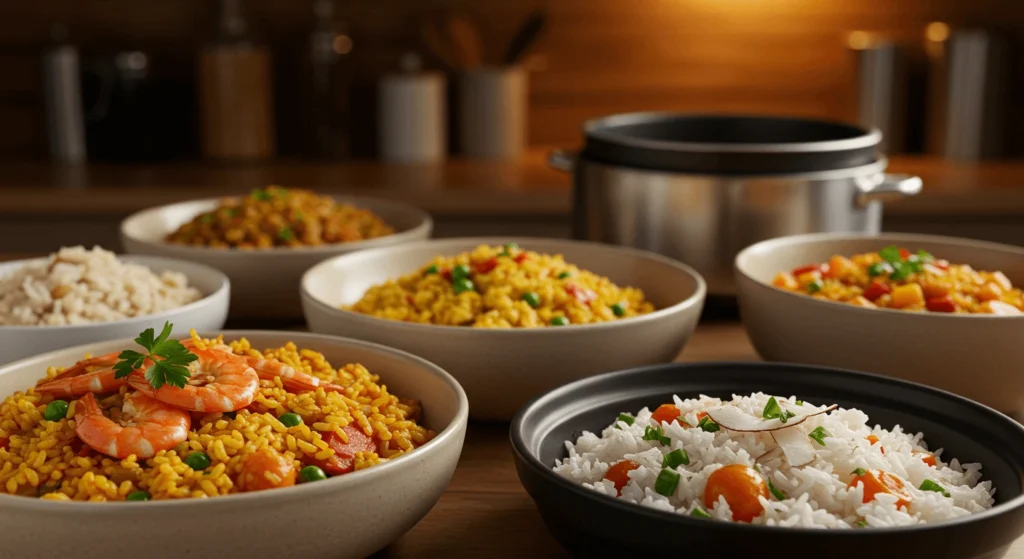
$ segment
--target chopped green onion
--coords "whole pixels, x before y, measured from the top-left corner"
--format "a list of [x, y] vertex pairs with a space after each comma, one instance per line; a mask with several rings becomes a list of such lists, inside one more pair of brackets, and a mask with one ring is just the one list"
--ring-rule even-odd
[[634, 423], [635, 419], [632, 415], [624, 413], [620, 413], [617, 419], [617, 422], [621, 422], [625, 423], [631, 427]]
[[851, 472], [852, 475], [861, 476], [867, 475], [866, 474], [866, 470], [862, 468], [857, 468]]
[[761, 473], [761, 471], [759, 466], [756, 462], [753, 466], [753, 468], [756, 472]]
[[832, 435], [820, 425], [810, 432], [808, 436], [822, 446], [826, 446], [824, 439], [825, 437], [829, 437]]
[[200, 221], [205, 224], [209, 224], [213, 222], [215, 218], [215, 216], [211, 213], [206, 213], [201, 216]]
[[232, 218], [237, 216], [238, 212], [238, 208], [229, 208], [225, 210], [225, 212], [227, 216]]
[[941, 485], [929, 479], [925, 479], [920, 485], [919, 489], [923, 491], [931, 491], [940, 493], [946, 497], [951, 497], [950, 493]]
[[674, 494], [678, 485], [681, 476], [678, 472], [668, 469], [662, 469], [655, 482], [655, 491], [660, 494], [667, 497]]
[[469, 278], [463, 277], [457, 279], [453, 279], [453, 290], [456, 295], [465, 292], [469, 292], [474, 290], [474, 284]]
[[866, 521], [862, 520], [855, 522], [855, 525], [859, 528], [864, 528], [868, 527], [868, 525]]
[[453, 267], [451, 271], [451, 276], [454, 281], [461, 279], [465, 279], [469, 277], [471, 273], [471, 270], [469, 266], [464, 264], [460, 264]]
[[710, 416], [704, 416], [698, 423], [697, 427], [701, 428], [704, 432], [716, 432], [720, 430], [720, 426], [712, 420], [711, 420]]
[[706, 518], [710, 519], [712, 516], [700, 507], [697, 506], [691, 511], [690, 516], [700, 518]]
[[437, 274], [439, 270], [438, 266], [432, 264], [425, 269], [425, 275], [428, 275]]
[[252, 192], [251, 197], [257, 200], [264, 201], [269, 200], [273, 197], [270, 193], [261, 189], [257, 189]]
[[807, 284], [807, 291], [811, 294], [821, 291], [823, 285], [821, 281], [816, 279]]
[[804, 402], [803, 401], [798, 399], [798, 400], [795, 401], [795, 404], [798, 406], [803, 406]]
[[879, 262], [872, 264], [868, 267], [867, 271], [870, 277], [876, 277], [888, 272], [891, 271], [891, 267], [887, 264], [883, 262]]
[[282, 240], [289, 241], [294, 239], [295, 235], [291, 228], [284, 226], [279, 230], [278, 235]]
[[570, 322], [568, 318], [564, 316], [557, 316], [551, 319], [551, 326], [566, 326], [570, 324]]
[[681, 465], [688, 465], [690, 462], [688, 455], [684, 449], [680, 448], [672, 451], [664, 456], [663, 461], [663, 468], [675, 468]]
[[528, 304], [531, 308], [537, 308], [541, 305], [541, 301], [540, 297], [537, 293], [533, 292], [527, 292], [522, 295], [522, 300]]
[[150, 494], [144, 491], [137, 491], [131, 493], [126, 496], [126, 501], [146, 501], [150, 500]]
[[667, 445], [671, 442], [669, 437], [663, 435], [663, 431], [661, 426], [655, 427], [647, 426], [645, 432], [642, 438], [644, 440], [658, 442], [663, 445]]
[[626, 307], [622, 302], [618, 302], [610, 306], [615, 316], [621, 317], [625, 315], [626, 311]]
[[782, 491], [775, 487], [770, 477], [767, 478], [768, 487], [770, 492], [777, 500], [782, 501], [787, 498], [786, 494]]
[[919, 260], [925, 263], [928, 263], [934, 261], [933, 255], [922, 249], [917, 252], [916, 256]]
[[519, 249], [519, 245], [515, 242], [509, 242], [504, 245], [504, 250], [509, 251]]
[[565, 279], [571, 277], [571, 272], [567, 271], [563, 271], [558, 274], [557, 278], [560, 279]]
[[58, 421], [65, 418], [69, 409], [69, 402], [62, 400], [54, 400], [47, 405], [44, 412], [44, 418], [49, 421]]
[[763, 418], [768, 419], [779, 419], [782, 423], [786, 423], [790, 418], [795, 417], [796, 414], [787, 410], [782, 410], [774, 396], [769, 398], [763, 411]]

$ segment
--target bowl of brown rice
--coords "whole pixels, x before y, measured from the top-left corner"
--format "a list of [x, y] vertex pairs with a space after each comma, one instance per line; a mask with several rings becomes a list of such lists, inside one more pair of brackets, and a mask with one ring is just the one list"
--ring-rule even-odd
[[365, 249], [388, 246], [429, 238], [433, 227], [432, 219], [427, 213], [406, 204], [381, 199], [337, 196], [319, 196], [309, 191], [268, 187], [243, 196], [188, 201], [147, 209], [130, 216], [121, 223], [121, 239], [128, 253], [179, 258], [211, 266], [225, 273], [232, 283], [231, 306], [232, 318], [300, 319], [299, 281], [303, 272], [326, 258]]
[[356, 337], [408, 351], [440, 364], [461, 382], [471, 401], [471, 415], [479, 420], [508, 420], [523, 403], [550, 388], [597, 373], [674, 360], [696, 327], [706, 293], [703, 279], [688, 266], [649, 252], [595, 243], [554, 239], [462, 238], [418, 242], [332, 258], [308, 270], [302, 281], [303, 306], [309, 327], [314, 332]]
[[[63, 412], [53, 415], [54, 397], [44, 388], [87, 355], [102, 356], [138, 347], [138, 340], [124, 339], [75, 347], [28, 358], [0, 367], [0, 458], [15, 466], [0, 475], [0, 520], [9, 531], [4, 543], [9, 556], [29, 559], [57, 557], [74, 546], [77, 555], [89, 559], [132, 555], [145, 548], [145, 557], [176, 559], [196, 549], [202, 556], [263, 558], [299, 556], [313, 559], [362, 558], [384, 548], [414, 526], [431, 509], [449, 483], [460, 456], [467, 424], [468, 404], [460, 385], [442, 369], [413, 355], [366, 342], [305, 333], [261, 331], [217, 331], [188, 334], [188, 323], [177, 323], [169, 339], [182, 338], [197, 353], [227, 351], [260, 371], [258, 388], [250, 404], [230, 412], [192, 411], [186, 439], [144, 457], [109, 458], [108, 449], [85, 437], [79, 407], [123, 399], [102, 409], [108, 423], [123, 425], [125, 430], [147, 420], [127, 405], [135, 384], [90, 392], [75, 399], [63, 396]], [[251, 465], [264, 472], [262, 455], [273, 454], [297, 470], [309, 463], [322, 464], [339, 456], [321, 456], [325, 432], [355, 426], [373, 442], [373, 452], [355, 453], [352, 468], [310, 478], [304, 466], [293, 481], [245, 476]], [[312, 391], [288, 385], [303, 373], [321, 379]], [[264, 373], [279, 370], [266, 364], [284, 363], [287, 375], [268, 379]], [[197, 385], [230, 381], [204, 376]], [[151, 400], [174, 401], [154, 393]]]
[[188, 323], [203, 329], [222, 328], [227, 318], [231, 288], [228, 278], [218, 270], [198, 263], [162, 257], [117, 255], [98, 247], [88, 249], [80, 247], [64, 247], [48, 257], [0, 263], [0, 364], [43, 352], [75, 345], [136, 335], [147, 327], [159, 327], [166, 321]]

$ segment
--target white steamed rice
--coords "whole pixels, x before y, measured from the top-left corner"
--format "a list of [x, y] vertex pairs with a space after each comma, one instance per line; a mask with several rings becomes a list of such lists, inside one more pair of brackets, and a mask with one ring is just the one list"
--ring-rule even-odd
[[[806, 434], [821, 425], [831, 436], [824, 439], [825, 447], [814, 441], [815, 460], [804, 467], [791, 467], [769, 433], [727, 431], [709, 432], [675, 422], [661, 423], [668, 445], [642, 439], [647, 426], [658, 426], [647, 407], [636, 414], [633, 425], [617, 421], [597, 435], [586, 431], [577, 441], [567, 441], [568, 457], [555, 463], [554, 472], [597, 492], [616, 498], [615, 484], [603, 478], [610, 467], [625, 459], [640, 463], [617, 498], [644, 506], [680, 514], [691, 514], [698, 506], [717, 520], [733, 521], [731, 510], [723, 496], [709, 508], [703, 501], [708, 476], [725, 465], [741, 464], [757, 468], [763, 478], [785, 494], [785, 499], [759, 497], [764, 512], [751, 522], [762, 525], [817, 528], [839, 528], [901, 526], [942, 521], [992, 508], [994, 490], [989, 481], [980, 482], [981, 465], [941, 459], [941, 450], [931, 451], [936, 457], [936, 467], [926, 465], [914, 451], [927, 451], [922, 434], [905, 434], [897, 424], [891, 431], [868, 425], [868, 415], [856, 409], [839, 409], [812, 417], [794, 427]], [[874, 500], [863, 504], [863, 485], [848, 486], [857, 468], [881, 470], [900, 477], [912, 498], [909, 507], [897, 508], [895, 495], [878, 494]], [[759, 419], [770, 396], [758, 392], [748, 397], [735, 396], [728, 402], [704, 396], [685, 400], [673, 397], [684, 419], [691, 425], [697, 425], [696, 413], [721, 405], [733, 405]], [[681, 447], [687, 454], [691, 463], [676, 468], [681, 480], [673, 494], [665, 497], [654, 490], [666, 454]], [[927, 478], [948, 490], [949, 498], [938, 492], [918, 489]], [[796, 398], [775, 398], [784, 409], [796, 409]], [[864, 438], [872, 433], [880, 439], [874, 446]]]
[[79, 246], [62, 249], [44, 261], [28, 264], [0, 278], [0, 325], [31, 326], [69, 325], [115, 321], [174, 309], [198, 300], [202, 295], [197, 289], [188, 286], [186, 277], [182, 273], [168, 271], [158, 275], [145, 266], [120, 261], [114, 253], [95, 246], [91, 251]]

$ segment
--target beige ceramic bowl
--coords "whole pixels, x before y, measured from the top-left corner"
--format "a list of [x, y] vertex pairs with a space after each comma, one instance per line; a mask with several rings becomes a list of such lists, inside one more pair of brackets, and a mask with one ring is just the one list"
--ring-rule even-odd
[[277, 248], [253, 250], [221, 249], [175, 245], [164, 241], [167, 235], [202, 212], [213, 209], [219, 204], [220, 198], [183, 202], [145, 210], [129, 216], [121, 223], [121, 238], [127, 252], [180, 258], [209, 265], [221, 270], [230, 278], [232, 285], [231, 318], [296, 319], [302, 316], [299, 295], [299, 282], [303, 273], [313, 265], [329, 257], [370, 248], [387, 246], [429, 238], [434, 224], [428, 214], [405, 204], [380, 199], [335, 197], [340, 202], [347, 202], [375, 213], [396, 230], [395, 234], [370, 240], [317, 247]]
[[1024, 360], [1024, 316], [957, 315], [864, 308], [816, 299], [776, 288], [770, 284], [776, 273], [807, 264], [825, 261], [834, 254], [848, 255], [876, 251], [888, 245], [898, 245], [912, 251], [922, 249], [953, 263], [968, 264], [978, 270], [1003, 271], [1015, 285], [1024, 285], [1024, 250], [1007, 245], [938, 236], [891, 234], [875, 236], [840, 234], [813, 234], [779, 238], [755, 244], [742, 251], [735, 260], [740, 312], [751, 341], [762, 357], [769, 360], [821, 365], [879, 373], [948, 390], [1012, 414], [1024, 411], [1024, 375], [1019, 374]]
[[[110, 503], [54, 502], [0, 494], [0, 521], [4, 535], [0, 556], [21, 559], [51, 559], [70, 555], [78, 559], [109, 559], [115, 557], [143, 557], [147, 559], [218, 558], [275, 559], [292, 558], [325, 559], [362, 558], [380, 550], [412, 528], [433, 506], [447, 486], [460, 456], [467, 424], [468, 402], [459, 384], [441, 368], [406, 353], [364, 342], [306, 333], [257, 331], [226, 331], [225, 339], [246, 337], [257, 347], [276, 347], [293, 340], [298, 346], [322, 352], [335, 366], [356, 361], [377, 374], [393, 393], [422, 401], [425, 425], [438, 433], [434, 439], [413, 452], [377, 466], [324, 481], [285, 488], [206, 499]], [[26, 388], [44, 375], [47, 365], [70, 365], [87, 353], [100, 354], [131, 346], [129, 339], [76, 347], [33, 357], [0, 368], [0, 398]]]
[[[360, 338], [409, 351], [441, 365], [460, 381], [470, 399], [473, 418], [506, 421], [527, 401], [552, 388], [593, 374], [644, 365], [668, 362], [676, 357], [694, 330], [702, 308], [706, 290], [704, 280], [689, 267], [665, 257], [638, 250], [594, 243], [551, 239], [465, 238], [427, 241], [361, 252], [328, 260], [309, 270], [302, 280], [303, 307], [311, 331]], [[524, 249], [550, 254], [562, 254], [568, 262], [609, 278], [619, 286], [639, 286], [659, 310], [644, 316], [599, 324], [533, 329], [486, 329], [407, 323], [374, 317], [339, 309], [341, 305], [355, 303], [369, 287], [414, 271], [438, 255], [452, 256], [483, 244], [498, 245], [515, 239]]]
[[[137, 336], [143, 329], [152, 328], [159, 331], [165, 321], [194, 325], [196, 329], [209, 330], [223, 328], [228, 315], [230, 291], [230, 283], [225, 275], [212, 267], [180, 260], [147, 256], [129, 256], [119, 255], [119, 260], [144, 265], [159, 274], [165, 271], [175, 271], [185, 275], [189, 285], [198, 289], [203, 295], [202, 299], [180, 307], [162, 312], [118, 321], [62, 326], [0, 326], [0, 365], [25, 357], [53, 350], [82, 344]], [[0, 263], [0, 277], [10, 273], [36, 259]]]

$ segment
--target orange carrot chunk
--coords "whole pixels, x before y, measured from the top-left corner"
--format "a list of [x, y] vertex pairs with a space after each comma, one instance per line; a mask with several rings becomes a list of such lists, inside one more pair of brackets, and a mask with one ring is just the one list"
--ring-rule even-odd
[[621, 489], [628, 484], [630, 480], [628, 473], [640, 467], [640, 463], [630, 460], [623, 460], [611, 466], [603, 478], [610, 481], [615, 485], [617, 493], [621, 495]]
[[732, 512], [733, 520], [741, 522], [750, 522], [764, 512], [758, 496], [769, 497], [769, 490], [759, 473], [751, 468], [741, 464], [733, 464], [718, 469], [709, 476], [706, 486], [704, 498], [704, 505], [711, 510], [720, 496], [724, 497]]
[[859, 468], [853, 472], [853, 477], [848, 486], [855, 487], [859, 483], [863, 483], [863, 503], [867, 503], [875, 499], [876, 495], [880, 493], [888, 493], [897, 497], [897, 507], [908, 507], [912, 498], [905, 488], [902, 479], [892, 474], [879, 470], [865, 470]]
[[673, 404], [664, 404], [659, 406], [652, 415], [652, 419], [660, 423], [670, 422], [679, 418], [680, 414], [680, 410]]

